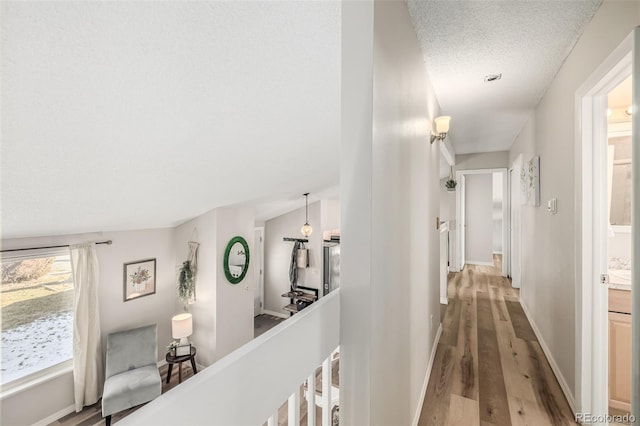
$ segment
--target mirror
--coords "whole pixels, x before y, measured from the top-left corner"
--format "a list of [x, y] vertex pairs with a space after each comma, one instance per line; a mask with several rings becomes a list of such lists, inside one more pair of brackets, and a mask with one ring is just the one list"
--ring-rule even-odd
[[232, 284], [236, 284], [242, 281], [246, 274], [249, 266], [249, 247], [245, 239], [239, 235], [230, 240], [225, 251], [223, 265], [227, 280]]

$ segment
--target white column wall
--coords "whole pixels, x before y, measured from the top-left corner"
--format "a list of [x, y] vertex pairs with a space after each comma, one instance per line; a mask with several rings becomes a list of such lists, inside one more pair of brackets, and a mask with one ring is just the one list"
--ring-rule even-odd
[[341, 376], [341, 420], [346, 424], [411, 424], [421, 406], [428, 364], [439, 322], [438, 235], [435, 224], [439, 209], [438, 146], [428, 143], [432, 119], [439, 114], [439, 107], [428, 78], [420, 49], [404, 2], [397, 1], [343, 2], [343, 72], [341, 178], [342, 235]]

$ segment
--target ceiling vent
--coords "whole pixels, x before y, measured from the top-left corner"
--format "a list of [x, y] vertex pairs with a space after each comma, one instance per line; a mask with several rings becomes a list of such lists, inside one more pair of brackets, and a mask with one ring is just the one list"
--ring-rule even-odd
[[496, 81], [501, 79], [502, 75], [502, 73], [498, 74], [485, 75], [484, 80], [485, 83], [490, 82]]

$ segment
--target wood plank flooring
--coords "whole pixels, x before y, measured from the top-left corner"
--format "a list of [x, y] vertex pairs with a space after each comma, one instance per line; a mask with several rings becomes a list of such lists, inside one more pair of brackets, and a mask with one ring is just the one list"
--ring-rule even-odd
[[518, 291], [512, 288], [509, 280], [501, 276], [501, 257], [494, 258], [494, 267], [467, 265], [461, 273], [449, 274], [448, 291], [449, 302], [442, 316], [442, 333], [437, 349], [424, 403], [418, 425], [471, 425], [492, 426], [515, 425], [575, 425], [573, 414], [520, 304]]

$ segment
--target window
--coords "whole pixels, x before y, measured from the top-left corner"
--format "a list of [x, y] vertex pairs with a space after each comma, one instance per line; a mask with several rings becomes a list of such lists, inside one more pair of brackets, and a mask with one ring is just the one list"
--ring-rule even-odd
[[68, 250], [35, 253], [2, 259], [2, 277], [0, 297], [2, 318], [0, 383], [4, 385], [72, 359], [73, 319], [73, 283], [70, 258]]
[[632, 184], [632, 174], [631, 165], [632, 145], [631, 136], [625, 136], [623, 137], [613, 137], [609, 138], [609, 146], [613, 148], [613, 157], [611, 187], [610, 218], [611, 225], [626, 226], [631, 226], [631, 206]]

